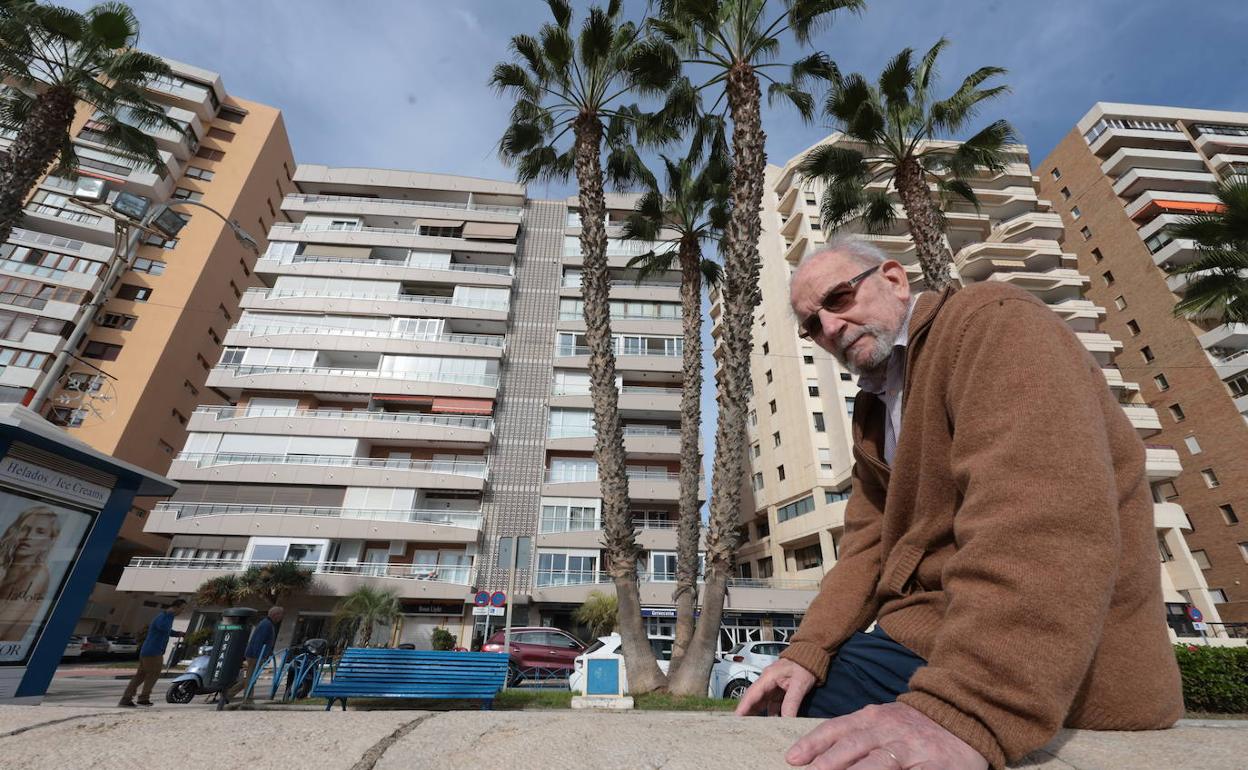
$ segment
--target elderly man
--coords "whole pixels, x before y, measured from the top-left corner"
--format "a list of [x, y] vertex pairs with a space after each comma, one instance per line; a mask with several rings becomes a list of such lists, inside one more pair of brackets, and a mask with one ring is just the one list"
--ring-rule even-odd
[[791, 300], [802, 337], [812, 339], [860, 377], [852, 430], [855, 461], [840, 554], [782, 659], [768, 668], [742, 699], [738, 712], [829, 718], [789, 749], [788, 763], [835, 770], [999, 768], [1048, 742], [1062, 725], [1088, 729], [1137, 730], [1169, 727], [1183, 710], [1177, 667], [1164, 620], [1152, 501], [1144, 466], [1144, 447], [1108, 388], [1099, 367], [1070, 329], [1042, 303], [1021, 290], [994, 281], [912, 296], [904, 267], [864, 242], [840, 239], [804, 261], [792, 279]]
[[[227, 698], [232, 698], [249, 683], [262, 659], [272, 654], [275, 648], [276, 628], [284, 618], [284, 608], [280, 606], [272, 606], [265, 616], [254, 628], [244, 652], [244, 662], [239, 680], [227, 690]], [[250, 699], [250, 692], [246, 697]]]

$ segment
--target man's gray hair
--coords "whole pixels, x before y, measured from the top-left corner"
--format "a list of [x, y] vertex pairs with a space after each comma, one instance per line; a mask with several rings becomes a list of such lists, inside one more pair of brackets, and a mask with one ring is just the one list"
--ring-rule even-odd
[[825, 259], [833, 253], [837, 255], [851, 260], [865, 269], [882, 264], [891, 258], [873, 243], [856, 236], [848, 235], [834, 237], [820, 248], [805, 255], [800, 261], [794, 275], [808, 264]]

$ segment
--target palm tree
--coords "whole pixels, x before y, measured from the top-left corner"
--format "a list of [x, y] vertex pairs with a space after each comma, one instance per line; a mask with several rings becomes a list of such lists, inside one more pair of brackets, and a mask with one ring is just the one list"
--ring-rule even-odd
[[573, 621], [587, 627], [591, 636], [595, 638], [612, 633], [616, 626], [618, 613], [618, 603], [614, 595], [605, 594], [599, 591], [591, 591], [585, 602], [573, 612]]
[[195, 595], [195, 604], [205, 606], [218, 606], [231, 607], [242, 603], [249, 594], [247, 586], [238, 574], [225, 574], [204, 581], [198, 588]]
[[790, 64], [787, 83], [773, 78], [766, 70], [784, 65], [776, 61], [783, 37], [790, 34], [804, 46], [816, 30], [829, 23], [836, 11], [862, 9], [862, 0], [659, 0], [657, 17], [650, 20], [651, 27], [680, 51], [685, 62], [704, 68], [711, 76], [685, 94], [684, 104], [693, 104], [697, 95], [709, 89], [722, 90], [714, 105], [724, 102], [733, 125], [732, 146], [731, 212], [723, 242], [723, 373], [716, 396], [719, 407], [709, 520], [706, 537], [705, 583], [701, 615], [683, 664], [671, 679], [668, 690], [679, 695], [705, 693], [717, 643], [724, 601], [739, 541], [738, 524], [744, 457], [737, 449], [745, 435], [753, 316], [760, 300], [758, 243], [766, 156], [761, 114], [761, 80], [768, 81], [768, 101], [783, 99], [793, 104], [805, 120], [814, 114], [814, 99], [802, 89], [810, 78], [830, 79], [834, 67], [824, 54], [816, 53]]
[[1190, 239], [1196, 242], [1197, 258], [1189, 264], [1175, 267], [1167, 271], [1172, 275], [1191, 275], [1193, 279], [1186, 289], [1182, 300], [1175, 304], [1175, 315], [1195, 320], [1202, 319], [1222, 323], [1248, 323], [1248, 175], [1238, 175], [1222, 180], [1213, 191], [1221, 203], [1218, 210], [1189, 217], [1168, 228], [1168, 232], [1174, 239]]
[[335, 609], [335, 616], [339, 625], [349, 624], [362, 629], [362, 646], [369, 647], [375, 625], [390, 626], [400, 617], [400, 603], [396, 593], [391, 590], [364, 585], [355, 589], [338, 602]]
[[313, 571], [290, 559], [279, 562], [251, 566], [242, 573], [240, 580], [247, 594], [264, 599], [272, 606], [277, 606], [283, 598], [290, 594], [309, 590], [313, 584]]
[[70, 133], [78, 102], [85, 102], [96, 110], [93, 119], [98, 140], [140, 167], [156, 167], [161, 161], [155, 141], [143, 130], [166, 127], [183, 130], [146, 96], [145, 87], [153, 78], [168, 74], [170, 68], [159, 58], [135, 49], [140, 25], [129, 7], [116, 1], [96, 5], [82, 13], [29, 0], [6, 0], [0, 7], [0, 81], [13, 85], [0, 98], [0, 129], [16, 133], [7, 158], [0, 162], [0, 244], [7, 240], [13, 226], [21, 220], [24, 202], [41, 177], [59, 160], [58, 173], [72, 175], [78, 164]]
[[[609, 287], [606, 248], [603, 145], [609, 149], [606, 166], [614, 179], [631, 177], [640, 170], [637, 152], [627, 139], [644, 120], [638, 108], [620, 103], [621, 98], [633, 92], [659, 93], [678, 76], [679, 60], [667, 45], [643, 38], [637, 25], [620, 19], [621, 2], [612, 0], [606, 9], [592, 6], [576, 34], [571, 29], [572, 13], [568, 0], [546, 0], [555, 21], [544, 24], [536, 37], [516, 34], [510, 41], [516, 60], [495, 66], [490, 83], [500, 92], [514, 98], [510, 124], [499, 143], [502, 159], [516, 166], [519, 180], [564, 179], [575, 172], [582, 223], [580, 241], [583, 257], [582, 284], [596, 440], [594, 452], [603, 502], [604, 545], [620, 605], [620, 630], [631, 690], [644, 693], [662, 685], [663, 677], [647, 639], [641, 614], [636, 562], [639, 553], [631, 517], [609, 312]], [[571, 147], [561, 148], [561, 141], [571, 133]]]
[[891, 180], [901, 201], [926, 285], [937, 290], [950, 283], [951, 256], [944, 240], [944, 217], [930, 190], [933, 185], [946, 199], [961, 198], [979, 209], [979, 201], [967, 179], [983, 169], [998, 173], [1005, 168], [1015, 135], [1009, 122], [997, 120], [963, 142], [939, 141], [959, 132], [974, 118], [981, 104], [1009, 92], [1007, 86], [980, 87], [987, 81], [1007, 71], [997, 67], [983, 67], [966, 77], [956, 92], [942, 101], [933, 98], [936, 59], [948, 42], [942, 38], [916, 64], [912, 48], [904, 49], [887, 64], [874, 87], [858, 73], [843, 77], [834, 70], [824, 112], [860, 150], [839, 143], [821, 145], [807, 154], [798, 167], [802, 176], [825, 184], [821, 207], [824, 228], [831, 231], [858, 217], [868, 233], [886, 232], [896, 217], [885, 183]]
[[628, 267], [639, 267], [638, 283], [655, 274], [679, 268], [683, 342], [678, 528], [675, 601], [677, 612], [676, 632], [668, 675], [676, 672], [693, 637], [700, 565], [698, 553], [701, 518], [699, 499], [701, 468], [699, 438], [701, 423], [702, 355], [701, 335], [702, 325], [701, 301], [703, 283], [718, 284], [723, 274], [719, 263], [703, 257], [703, 242], [717, 241], [728, 221], [727, 186], [729, 173], [726, 145], [713, 148], [707, 164], [699, 168], [691, 157], [677, 162], [661, 155], [666, 171], [666, 190], [652, 189], [639, 199], [624, 225], [625, 237], [655, 242], [667, 237], [662, 247], [630, 259]]

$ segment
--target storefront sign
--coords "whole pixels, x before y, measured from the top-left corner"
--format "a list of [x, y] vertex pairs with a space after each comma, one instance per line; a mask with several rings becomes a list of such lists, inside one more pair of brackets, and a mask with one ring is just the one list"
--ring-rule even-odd
[[7, 456], [0, 460], [0, 480], [37, 492], [75, 503], [84, 504], [96, 509], [102, 508], [111, 493], [111, 489], [37, 465]]

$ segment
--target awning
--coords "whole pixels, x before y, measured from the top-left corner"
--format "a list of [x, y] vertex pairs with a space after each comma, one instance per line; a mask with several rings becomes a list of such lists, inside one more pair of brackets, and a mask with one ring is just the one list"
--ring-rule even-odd
[[495, 240], [516, 240], [519, 225], [515, 223], [495, 223], [469, 222], [464, 225], [463, 238], [468, 239]]
[[432, 412], [483, 415], [492, 415], [493, 403], [491, 399], [473, 399], [434, 397], [432, 407]]
[[388, 395], [374, 394], [373, 400], [380, 402], [384, 402], [407, 403], [427, 406], [432, 405], [435, 401], [434, 397], [430, 396]]
[[464, 220], [421, 219], [416, 219], [416, 226], [444, 228], [451, 228], [462, 227], [466, 224]]
[[1192, 214], [1221, 212], [1224, 208], [1221, 204], [1212, 202], [1188, 201], [1155, 200], [1151, 202], [1135, 215], [1135, 219], [1166, 212], [1178, 212]]

